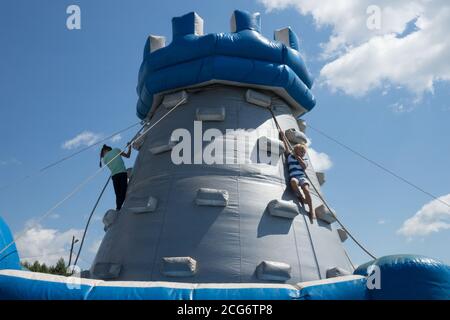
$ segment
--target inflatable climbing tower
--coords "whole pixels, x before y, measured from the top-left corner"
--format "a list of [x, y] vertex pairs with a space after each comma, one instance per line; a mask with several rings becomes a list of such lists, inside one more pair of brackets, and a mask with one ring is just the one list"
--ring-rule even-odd
[[[139, 72], [137, 114], [146, 124], [140, 135], [136, 136], [134, 147], [139, 153], [129, 178], [129, 186], [124, 206], [120, 211], [109, 210], [104, 217], [105, 235], [89, 274], [90, 278], [109, 280], [163, 281], [197, 283], [297, 283], [354, 273], [352, 264], [342, 244], [348, 235], [334, 224], [334, 215], [326, 210], [316, 192], [312, 191], [313, 203], [319, 218], [312, 223], [290, 188], [283, 146], [271, 111], [292, 145], [306, 141], [304, 121], [299, 118], [314, 107], [315, 101], [311, 91], [312, 79], [306, 68], [297, 37], [289, 27], [275, 31], [273, 42], [261, 34], [260, 15], [235, 10], [231, 17], [231, 33], [203, 34], [203, 20], [194, 12], [172, 19], [173, 39], [167, 46], [163, 37], [149, 36], [144, 48], [143, 61]], [[323, 173], [316, 172], [310, 160], [307, 174], [318, 192], [324, 180]]]
[[318, 218], [313, 224], [289, 187], [284, 145], [280, 143], [278, 125], [292, 145], [307, 140], [302, 116], [313, 109], [315, 101], [311, 92], [312, 80], [301, 55], [297, 37], [289, 27], [275, 31], [275, 40], [271, 41], [261, 35], [260, 15], [237, 11], [231, 16], [231, 33], [203, 34], [203, 21], [195, 12], [173, 19], [173, 41], [166, 46], [164, 37], [150, 36], [145, 46], [143, 61], [139, 72], [137, 114], [144, 126], [133, 140], [133, 147], [139, 152], [134, 167], [129, 173], [129, 187], [124, 205], [120, 211], [109, 210], [103, 218], [105, 235], [91, 268], [71, 277], [58, 276], [23, 270], [10, 228], [0, 216], [0, 299], [62, 299], [66, 300], [131, 299], [258, 299], [450, 299], [450, 266], [429, 257], [403, 254], [381, 257], [361, 265], [355, 270], [342, 244], [349, 235], [335, 223], [336, 214], [325, 209], [320, 189], [325, 179], [323, 174], [314, 170], [315, 163], [308, 160], [307, 174], [313, 187], [313, 202]]

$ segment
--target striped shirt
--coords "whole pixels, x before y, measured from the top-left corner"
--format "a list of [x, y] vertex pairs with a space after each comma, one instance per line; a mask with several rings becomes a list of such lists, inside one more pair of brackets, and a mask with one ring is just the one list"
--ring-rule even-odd
[[[288, 165], [289, 175], [291, 178], [296, 177], [306, 177], [305, 174], [304, 170], [301, 166], [298, 160], [291, 154], [289, 154], [287, 158]], [[306, 161], [306, 158], [303, 158], [304, 161]]]

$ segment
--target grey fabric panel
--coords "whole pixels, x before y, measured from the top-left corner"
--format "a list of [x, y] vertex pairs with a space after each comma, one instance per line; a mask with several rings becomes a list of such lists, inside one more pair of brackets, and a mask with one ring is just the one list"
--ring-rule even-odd
[[[108, 230], [103, 240], [95, 261], [106, 262], [113, 262], [122, 264], [122, 268], [119, 279], [134, 279], [151, 280], [151, 272], [158, 242], [159, 237], [162, 227], [164, 210], [167, 210], [167, 202], [171, 200], [168, 195], [170, 184], [169, 176], [148, 179], [146, 184], [135, 185], [128, 194], [125, 202], [115, 222]], [[127, 206], [143, 206], [147, 203], [149, 193], [160, 199], [157, 210], [150, 214], [142, 214], [138, 215], [127, 210]]]
[[[218, 129], [223, 133], [217, 141], [230, 142], [235, 138], [239, 141], [226, 154], [227, 161], [239, 159], [242, 143], [249, 151], [257, 151], [257, 141], [260, 136], [267, 135], [274, 139], [279, 139], [276, 130], [266, 133], [264, 129], [275, 129], [274, 122], [268, 109], [249, 103], [245, 100], [246, 88], [217, 86], [188, 91], [188, 100], [155, 126], [146, 136], [134, 166], [124, 205], [116, 220], [107, 231], [91, 269], [98, 263], [116, 264], [121, 266], [117, 280], [152, 280], [203, 283], [264, 282], [256, 277], [256, 269], [264, 260], [285, 263], [291, 266], [289, 284], [325, 278], [327, 269], [338, 267], [348, 270], [352, 270], [335, 226], [318, 221], [311, 225], [303, 208], [294, 219], [285, 219], [271, 216], [267, 210], [268, 203], [275, 199], [297, 202], [287, 183], [288, 179], [284, 156], [280, 156], [271, 164], [262, 163], [258, 157], [256, 161], [243, 164], [189, 164], [177, 165], [172, 162], [171, 152], [152, 154], [149, 149], [154, 145], [168, 142], [174, 129], [185, 128], [194, 136], [194, 122], [197, 108], [225, 108], [226, 118], [221, 122], [202, 122], [203, 133], [209, 128]], [[169, 257], [190, 257], [195, 259], [197, 270], [194, 276], [186, 278], [168, 277], [161, 272], [163, 259]], [[199, 188], [226, 190], [228, 194], [228, 204], [224, 207], [197, 206], [195, 200]], [[272, 93], [271, 97], [279, 123], [283, 130], [291, 128], [298, 130], [297, 122], [285, 102]], [[159, 201], [154, 213], [135, 214], [129, 209], [146, 206], [150, 195]], [[161, 105], [155, 112], [150, 125], [155, 123], [169, 111]], [[316, 188], [320, 187], [312, 164], [307, 172]], [[260, 129], [252, 132], [242, 130], [229, 134], [224, 134], [226, 129]], [[322, 203], [313, 191], [312, 197], [315, 208]], [[202, 149], [212, 146], [212, 142], [203, 142]], [[194, 146], [191, 144], [191, 161], [194, 157]]]
[[257, 278], [255, 272], [258, 265], [263, 261], [275, 261], [289, 264], [292, 268], [290, 281], [294, 282], [299, 279], [299, 263], [296, 250], [295, 239], [292, 229], [293, 220], [289, 219], [281, 219], [270, 215], [267, 209], [267, 204], [272, 200], [278, 198], [283, 198], [284, 187], [280, 185], [251, 180], [244, 178], [239, 178], [239, 202], [241, 243], [242, 265], [242, 282], [265, 282]]
[[[221, 282], [239, 282], [240, 267], [239, 232], [239, 218], [237, 208], [237, 185], [236, 178], [221, 176], [207, 176], [203, 177], [183, 178], [174, 181], [171, 191], [173, 195], [165, 213], [163, 230], [159, 243], [159, 248], [155, 262], [152, 280], [171, 281], [159, 272], [161, 262], [164, 257], [173, 256], [189, 256], [197, 261], [198, 272], [194, 277], [182, 280], [189, 282], [216, 282], [219, 278]], [[219, 185], [228, 191], [229, 199], [227, 207], [199, 207], [194, 202], [197, 190], [202, 187], [213, 188]]]

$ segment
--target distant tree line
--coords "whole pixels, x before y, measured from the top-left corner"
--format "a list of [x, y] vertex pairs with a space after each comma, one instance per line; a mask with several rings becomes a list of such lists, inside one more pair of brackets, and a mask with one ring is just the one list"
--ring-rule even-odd
[[63, 258], [60, 258], [55, 265], [51, 266], [47, 266], [45, 263], [41, 263], [38, 261], [33, 262], [35, 263], [30, 263], [26, 261], [25, 262], [21, 262], [21, 265], [25, 268], [33, 272], [45, 273], [50, 274], [66, 276], [70, 276], [67, 269], [66, 264]]

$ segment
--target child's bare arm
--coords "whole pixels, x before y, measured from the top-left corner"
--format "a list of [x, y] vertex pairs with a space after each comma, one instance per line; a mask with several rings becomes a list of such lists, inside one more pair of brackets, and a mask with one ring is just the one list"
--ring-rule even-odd
[[295, 156], [295, 157], [299, 163], [300, 165], [303, 169], [304, 170], [306, 170], [308, 166], [306, 162], [300, 157], [296, 155]]

